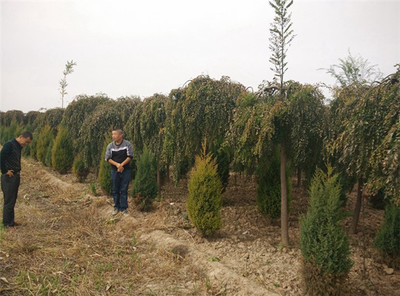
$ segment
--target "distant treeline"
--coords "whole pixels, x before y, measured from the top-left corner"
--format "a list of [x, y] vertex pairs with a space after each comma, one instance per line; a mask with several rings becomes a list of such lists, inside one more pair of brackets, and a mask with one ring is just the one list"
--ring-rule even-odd
[[400, 93], [399, 88], [400, 71], [373, 85], [360, 87], [350, 86], [335, 88], [333, 100], [326, 105], [324, 96], [316, 86], [289, 81], [284, 84], [286, 97], [283, 101], [277, 87], [272, 83], [267, 82], [260, 86], [257, 92], [250, 91], [241, 84], [231, 81], [227, 76], [217, 80], [204, 76], [197, 77], [181, 88], [172, 90], [169, 95], [156, 94], [143, 100], [137, 97], [125, 97], [114, 100], [104, 95], [89, 96], [80, 95], [64, 109], [56, 108], [44, 112], [32, 111], [25, 113], [15, 110], [0, 113], [0, 143], [4, 143], [24, 130], [32, 131], [35, 140], [23, 153], [63, 172], [71, 171], [75, 159], [79, 156], [87, 170], [97, 171], [103, 158], [102, 149], [113, 128], [122, 128], [126, 137], [133, 145], [136, 155], [140, 155], [145, 146], [156, 156], [158, 177], [166, 176], [171, 167], [175, 182], [186, 174], [194, 164], [195, 155], [199, 155], [203, 142], [217, 160], [219, 175], [225, 187], [228, 182], [230, 171], [260, 176], [268, 174], [269, 168], [276, 167], [273, 160], [281, 144], [285, 143], [291, 174], [298, 176], [298, 182], [309, 183], [317, 167], [324, 168], [326, 164], [331, 164], [340, 175], [344, 187], [351, 189], [356, 182], [375, 196], [379, 194], [387, 199], [399, 201], [400, 187], [399, 155], [400, 147]]

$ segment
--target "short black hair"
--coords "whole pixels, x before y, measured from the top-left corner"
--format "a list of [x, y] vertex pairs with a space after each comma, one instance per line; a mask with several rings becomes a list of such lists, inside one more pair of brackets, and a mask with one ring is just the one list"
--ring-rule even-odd
[[116, 131], [123, 135], [124, 135], [124, 133], [122, 129], [118, 128], [114, 128], [113, 131]]
[[26, 131], [24, 132], [23, 132], [19, 135], [22, 136], [24, 138], [31, 138], [29, 139], [33, 140], [33, 136], [31, 132]]

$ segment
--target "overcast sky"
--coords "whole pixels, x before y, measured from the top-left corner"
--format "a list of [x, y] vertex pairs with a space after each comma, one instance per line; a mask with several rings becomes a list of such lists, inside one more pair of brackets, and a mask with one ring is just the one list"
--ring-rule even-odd
[[[39, 1], [1, 0], [1, 92], [0, 111], [15, 109], [25, 111], [62, 107], [59, 83], [67, 60], [73, 60], [78, 64], [68, 78], [66, 102], [70, 102], [79, 94], [93, 95], [102, 92], [113, 98], [135, 95], [145, 98], [155, 93], [168, 94], [171, 89], [180, 87], [188, 80], [200, 75], [207, 75], [218, 80], [223, 76], [229, 76], [233, 80], [256, 89], [263, 80], [272, 80], [273, 74], [270, 69], [269, 30], [274, 14], [267, 0], [204, 0], [200, 1], [184, 0], [114, 0], [106, 1], [96, 0]], [[288, 52], [288, 70], [285, 80], [291, 79], [305, 83], [325, 82], [332, 85], [334, 81], [325, 71], [317, 70], [338, 63], [338, 58], [345, 58], [350, 50], [353, 56], [361, 56], [376, 65], [385, 76], [396, 71], [394, 65], [400, 63], [400, 0], [385, 1], [347, 0], [295, 0], [291, 9], [293, 26], [296, 36]]]

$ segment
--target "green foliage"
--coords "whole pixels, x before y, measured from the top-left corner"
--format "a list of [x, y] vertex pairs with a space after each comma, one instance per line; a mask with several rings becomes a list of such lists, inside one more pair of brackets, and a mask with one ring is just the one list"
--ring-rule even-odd
[[14, 122], [18, 125], [22, 125], [24, 122], [24, 115], [22, 111], [18, 110], [8, 110], [10, 111], [3, 112], [1, 115], [1, 125], [5, 126], [9, 126]]
[[[255, 93], [242, 92], [242, 93], [238, 98], [236, 103], [237, 107], [234, 113], [233, 122], [227, 141], [233, 152], [233, 164], [232, 164], [234, 171], [241, 172], [245, 171], [246, 173], [251, 174], [255, 172], [260, 153], [257, 149], [257, 144], [259, 140], [259, 134], [262, 127], [261, 123], [264, 117], [265, 102]], [[266, 153], [264, 150], [261, 154]]]
[[288, 48], [294, 37], [292, 28], [291, 17], [291, 13], [289, 13], [289, 9], [293, 3], [293, 0], [273, 0], [269, 2], [273, 8], [275, 12], [275, 16], [274, 20], [271, 24], [270, 32], [271, 36], [269, 39], [270, 43], [269, 48], [271, 50], [272, 54], [269, 60], [273, 66], [271, 70], [275, 72], [275, 77], [278, 77], [280, 80], [280, 84], [281, 96], [282, 94], [284, 73], [287, 71], [287, 66], [286, 57]]
[[71, 169], [73, 162], [74, 158], [72, 142], [71, 137], [68, 130], [64, 127], [60, 127], [53, 146], [52, 151], [52, 167], [60, 173], [67, 173]]
[[[29, 147], [29, 150], [28, 149], [26, 150], [27, 152], [29, 151], [29, 156], [33, 158], [31, 159], [37, 160], [37, 154], [36, 156], [37, 150], [37, 135], [35, 132], [33, 135], [34, 139], [31, 142], [27, 147]], [[25, 149], [21, 150], [24, 151], [24, 150]]]
[[8, 126], [2, 126], [2, 128], [0, 138], [0, 144], [3, 144], [8, 141], [19, 136], [19, 134], [23, 131], [23, 127], [17, 120], [13, 119]]
[[394, 203], [390, 203], [385, 210], [385, 215], [383, 224], [376, 237], [374, 242], [375, 246], [383, 255], [389, 265], [393, 265], [398, 269], [400, 266], [400, 210], [399, 206], [395, 205]]
[[229, 148], [226, 146], [222, 145], [217, 151], [213, 153], [215, 156], [217, 167], [217, 172], [222, 184], [223, 188], [223, 192], [224, 192], [227, 186], [229, 181], [230, 171], [230, 166], [231, 160]]
[[145, 211], [150, 209], [153, 201], [157, 195], [158, 191], [158, 187], [156, 181], [156, 162], [155, 157], [151, 151], [145, 146], [143, 152], [140, 156], [137, 162], [137, 169], [135, 178], [133, 183], [132, 192], [132, 196], [136, 197], [136, 200], [139, 206], [140, 210]]
[[100, 95], [98, 96], [89, 96], [81, 95], [71, 102], [65, 110], [63, 116], [62, 125], [67, 128], [73, 140], [74, 144], [74, 151], [76, 155], [79, 152], [81, 147], [79, 140], [80, 136], [85, 134], [87, 132], [82, 129], [83, 122], [91, 115], [98, 106], [103, 105], [110, 101], [108, 97]]
[[65, 70], [63, 72], [63, 78], [61, 79], [59, 83], [60, 85], [60, 91], [62, 103], [62, 108], [64, 108], [64, 97], [67, 93], [66, 88], [68, 84], [65, 77], [73, 72], [73, 67], [76, 66], [76, 62], [75, 62], [72, 60], [67, 62], [65, 66]]
[[326, 125], [326, 109], [323, 103], [323, 95], [316, 87], [309, 85], [298, 85], [288, 99], [289, 100], [288, 109], [288, 115], [292, 123], [290, 130], [290, 146], [291, 162], [294, 168], [299, 168], [306, 173], [307, 182], [309, 182], [316, 168], [322, 161], [323, 142]]
[[53, 108], [55, 109], [50, 109], [45, 112], [44, 115], [45, 124], [49, 125], [53, 130], [54, 131], [59, 126], [61, 122], [63, 117], [64, 109], [60, 108]]
[[201, 143], [205, 137], [207, 140], [207, 149], [214, 152], [218, 151], [224, 141], [233, 120], [233, 111], [235, 107], [235, 100], [244, 89], [242, 85], [232, 82], [226, 77], [222, 77], [221, 80], [214, 80], [208, 77], [197, 77], [190, 82], [186, 88], [171, 91], [170, 98], [171, 100], [166, 107], [166, 123], [164, 148], [166, 152], [166, 158], [172, 161], [174, 177], [175, 181], [179, 180], [181, 173], [186, 173], [185, 168], [190, 169], [193, 163], [195, 155], [199, 154], [201, 149]]
[[173, 169], [174, 181], [176, 182], [186, 173], [188, 169], [187, 160], [185, 159], [183, 151], [181, 149], [177, 151], [177, 147], [184, 147], [184, 129], [182, 128], [183, 122], [181, 108], [184, 98], [184, 90], [179, 89], [177, 90], [172, 90], [166, 103], [166, 111], [167, 117], [165, 132], [165, 139], [163, 147], [163, 151], [165, 152], [166, 160], [168, 164], [173, 164]]
[[97, 107], [97, 106], [102, 105], [110, 101], [109, 97], [101, 96], [87, 96], [81, 95], [76, 98], [73, 102], [71, 102], [65, 110], [63, 115], [62, 124], [64, 126], [70, 131], [71, 137], [75, 139], [79, 137], [81, 127], [83, 123], [86, 119]]
[[79, 182], [83, 182], [85, 181], [87, 176], [89, 173], [89, 169], [84, 161], [82, 153], [79, 153], [75, 158], [73, 163], [73, 167], [72, 167], [74, 175], [76, 176]]
[[376, 106], [369, 122], [371, 126], [370, 130], [373, 131], [374, 138], [379, 139], [379, 144], [373, 152], [369, 160], [369, 164], [372, 168], [369, 178], [369, 190], [376, 194], [380, 189], [384, 189], [386, 196], [397, 204], [400, 204], [400, 111], [400, 66], [399, 64], [397, 72], [389, 76], [370, 92], [370, 100], [374, 101]]
[[[280, 172], [280, 154], [279, 149], [276, 149], [276, 153], [273, 154], [268, 157], [263, 157], [259, 164], [257, 171], [257, 205], [259, 209], [262, 214], [266, 215], [272, 219], [276, 219], [280, 217], [281, 213], [281, 195]], [[286, 173], [287, 186], [288, 198], [288, 202], [290, 202], [290, 175], [288, 167]]]
[[2, 125], [0, 125], [0, 145], [4, 144], [4, 140], [7, 127]]
[[195, 167], [191, 170], [190, 179], [188, 184], [189, 194], [186, 204], [188, 215], [191, 221], [203, 236], [209, 236], [213, 234], [221, 228], [221, 216], [220, 212], [222, 205], [222, 184], [217, 173], [217, 169], [216, 160], [212, 158], [212, 154], [206, 154], [204, 149], [203, 155], [195, 157]]
[[346, 114], [341, 123], [343, 129], [335, 140], [336, 151], [339, 151], [339, 157], [338, 161], [342, 163], [349, 175], [359, 178], [361, 177], [366, 178], [368, 171], [368, 162], [372, 152], [373, 152], [380, 140], [375, 138], [374, 126], [368, 123], [371, 113], [376, 112], [376, 107], [374, 102], [369, 99], [369, 95], [368, 88], [351, 89], [343, 89], [338, 96], [343, 96], [346, 106], [350, 110], [345, 110]]
[[107, 102], [109, 103], [98, 106], [93, 113], [88, 116], [82, 125], [78, 142], [81, 148], [81, 152], [83, 153], [84, 160], [89, 168], [99, 168], [99, 161], [102, 157], [101, 152], [102, 145], [106, 136], [110, 133], [110, 130], [117, 128], [122, 128], [123, 124], [121, 116], [121, 111], [117, 102], [113, 101]]
[[[301, 247], [301, 251], [304, 258], [304, 263], [303, 274], [306, 284], [307, 293], [311, 295], [338, 295], [342, 286], [352, 265], [352, 263], [349, 257], [350, 252], [348, 239], [341, 224], [344, 216], [340, 199], [340, 187], [338, 179], [338, 175], [332, 175], [332, 169], [328, 167], [328, 172], [326, 173], [319, 169], [316, 172], [311, 184], [310, 191], [310, 207], [306, 215], [301, 219], [300, 226], [301, 233], [300, 237]], [[325, 291], [333, 291], [328, 294]]]
[[372, 194], [377, 194], [379, 190], [384, 190], [388, 199], [393, 199], [400, 202], [400, 165], [399, 161], [400, 141], [400, 107], [399, 102], [400, 70], [389, 76], [376, 86], [370, 86], [360, 83], [342, 87], [336, 90], [335, 98], [330, 107], [331, 111], [328, 136], [328, 140], [325, 144], [329, 161], [336, 164], [337, 168], [348, 175], [347, 182], [361, 178], [366, 181], [367, 187]]
[[130, 139], [135, 151], [143, 151], [143, 147], [146, 146], [154, 154], [158, 168], [165, 167], [166, 165], [166, 159], [163, 148], [165, 135], [164, 136], [166, 115], [165, 106], [168, 99], [166, 96], [159, 94], [154, 94], [154, 95], [145, 99], [140, 103], [137, 102], [133, 109], [129, 118], [125, 125], [126, 137]]
[[117, 99], [116, 103], [116, 107], [120, 110], [121, 114], [121, 120], [125, 123], [127, 123], [132, 114], [136, 107], [141, 101], [140, 97], [135, 96], [131, 96], [129, 97], [122, 97]]
[[[29, 112], [25, 114], [24, 119], [24, 126], [33, 125], [35, 121], [41, 113], [38, 111], [29, 111]], [[32, 131], [35, 129], [27, 129]]]
[[100, 187], [100, 188], [104, 190], [106, 194], [111, 195], [112, 193], [111, 169], [111, 168], [109, 163], [105, 161], [105, 155], [107, 146], [112, 140], [111, 135], [108, 135], [105, 139], [103, 145], [100, 163], [99, 167], [100, 167], [99, 171], [98, 180]]
[[356, 57], [351, 55], [351, 53], [349, 50], [349, 55], [344, 59], [339, 59], [340, 64], [336, 65], [331, 65], [327, 72], [333, 76], [341, 86], [360, 85], [370, 84], [369, 83], [380, 79], [381, 75], [380, 71], [376, 67], [376, 65], [369, 65], [368, 60], [363, 58], [360, 56]]
[[53, 140], [53, 133], [51, 127], [47, 125], [43, 128], [42, 128], [38, 136], [37, 144], [36, 149], [36, 156], [38, 160], [44, 164], [46, 164], [46, 160], [50, 147], [50, 145]]
[[[52, 166], [52, 151], [54, 144], [54, 138], [51, 138], [51, 140], [48, 147], [46, 155], [44, 164], [47, 166]], [[30, 145], [26, 146], [29, 147], [30, 147]], [[26, 149], [26, 147], [24, 148]]]

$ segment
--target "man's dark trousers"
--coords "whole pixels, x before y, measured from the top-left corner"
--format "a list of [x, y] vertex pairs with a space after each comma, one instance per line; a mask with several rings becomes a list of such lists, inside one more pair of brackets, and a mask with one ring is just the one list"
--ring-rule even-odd
[[121, 173], [116, 170], [111, 169], [112, 191], [113, 198], [114, 202], [114, 208], [118, 210], [123, 211], [127, 209], [128, 207], [128, 186], [130, 181], [131, 175], [131, 170], [129, 169], [124, 169]]
[[14, 209], [18, 193], [18, 189], [20, 184], [20, 174], [14, 174], [11, 178], [7, 175], [3, 174], [1, 176], [1, 186], [4, 196], [3, 219], [3, 226], [14, 226], [15, 221], [14, 220]]

